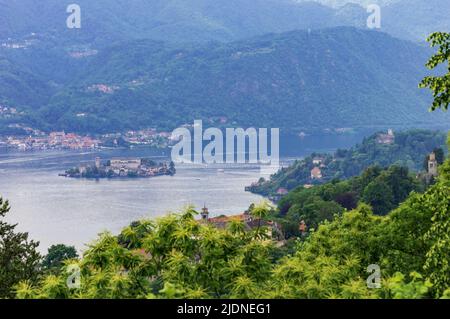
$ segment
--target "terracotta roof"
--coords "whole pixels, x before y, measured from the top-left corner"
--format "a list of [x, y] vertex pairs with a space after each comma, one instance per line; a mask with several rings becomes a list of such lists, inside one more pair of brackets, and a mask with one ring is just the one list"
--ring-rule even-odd
[[311, 171], [311, 175], [315, 177], [321, 176], [321, 172], [320, 168], [316, 167], [314, 167]]

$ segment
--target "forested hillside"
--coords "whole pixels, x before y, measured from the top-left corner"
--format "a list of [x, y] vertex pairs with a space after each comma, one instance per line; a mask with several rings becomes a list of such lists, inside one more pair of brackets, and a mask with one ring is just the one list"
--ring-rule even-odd
[[49, 128], [85, 132], [101, 132], [151, 126], [169, 129], [199, 119], [226, 117], [229, 125], [277, 127], [287, 130], [319, 129], [336, 127], [397, 126], [433, 126], [445, 123], [447, 118], [436, 114], [427, 114], [426, 107], [430, 101], [426, 92], [417, 90], [417, 84], [424, 73], [422, 65], [428, 53], [426, 48], [393, 38], [380, 32], [359, 30], [351, 28], [339, 28], [320, 31], [296, 31], [280, 34], [274, 34], [226, 44], [213, 43], [202, 46], [175, 46], [160, 42], [144, 40], [118, 44], [91, 57], [82, 68], [73, 72], [74, 78], [68, 85], [63, 85], [48, 103], [43, 102], [37, 115]]
[[[267, 180], [262, 180], [248, 188], [250, 191], [267, 196], [274, 196], [281, 187], [290, 190], [306, 184], [321, 184], [336, 179], [346, 179], [361, 174], [368, 166], [377, 165], [384, 168], [394, 164], [408, 168], [416, 173], [424, 170], [424, 160], [428, 154], [437, 149], [445, 149], [446, 136], [445, 132], [420, 130], [410, 130], [396, 133], [390, 144], [381, 143], [379, 139], [384, 133], [380, 132], [364, 139], [362, 143], [347, 150], [338, 150], [333, 154], [313, 154], [301, 160], [297, 160], [291, 165], [282, 169]], [[321, 179], [311, 178], [311, 170], [320, 165]], [[314, 163], [317, 159], [321, 163]]]

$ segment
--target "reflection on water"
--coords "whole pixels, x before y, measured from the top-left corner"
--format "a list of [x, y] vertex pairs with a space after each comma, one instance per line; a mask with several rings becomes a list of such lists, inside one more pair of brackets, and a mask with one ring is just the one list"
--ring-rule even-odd
[[[58, 173], [81, 163], [92, 162], [97, 155], [103, 158], [119, 157], [150, 157], [162, 160], [168, 160], [168, 152], [143, 149], [134, 149], [83, 153], [54, 151], [30, 153], [4, 152], [0, 153], [0, 195], [10, 200], [12, 207], [7, 220], [19, 224], [18, 230], [29, 231], [31, 238], [41, 241], [40, 249], [45, 252], [49, 245], [59, 243], [74, 245], [79, 249], [83, 249], [85, 244], [94, 239], [99, 232], [106, 230], [116, 233], [123, 227], [137, 219], [161, 216], [172, 210], [177, 211], [190, 204], [199, 208], [206, 204], [213, 215], [236, 214], [245, 210], [251, 203], [260, 201], [261, 197], [244, 191], [244, 187], [257, 180], [262, 176], [260, 170], [254, 167], [244, 165], [221, 168], [206, 166], [177, 166], [177, 173], [174, 177], [167, 176], [145, 179], [84, 180], [59, 177]], [[285, 160], [303, 156], [313, 151], [328, 151], [340, 147], [347, 147], [361, 140], [361, 136], [352, 135], [345, 138], [337, 137], [308, 138], [302, 139], [296, 137], [281, 144], [281, 154], [285, 156]]]

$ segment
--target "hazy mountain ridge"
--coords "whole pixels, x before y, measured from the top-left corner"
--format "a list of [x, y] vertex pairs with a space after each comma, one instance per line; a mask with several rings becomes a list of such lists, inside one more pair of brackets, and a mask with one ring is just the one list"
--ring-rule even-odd
[[273, 32], [283, 32], [300, 29], [348, 26], [367, 28], [366, 21], [369, 15], [365, 9], [368, 4], [377, 3], [382, 5], [382, 31], [403, 38], [424, 41], [426, 35], [436, 27], [440, 27], [444, 31], [450, 29], [450, 22], [446, 15], [450, 9], [450, 3], [446, 0], [379, 0], [361, 1], [315, 0], [191, 0], [187, 1], [175, 0], [112, 0], [77, 0], [82, 10], [82, 30], [72, 30], [66, 28], [66, 11], [67, 3], [56, 0], [39, 1], [35, 0], [0, 0], [0, 22], [1, 38], [17, 38], [33, 32], [40, 34], [51, 34], [56, 37], [60, 43], [86, 43], [98, 45], [109, 45], [113, 42], [144, 38], [174, 42], [211, 41], [232, 41]]
[[86, 0], [77, 1], [82, 10], [82, 30], [70, 30], [66, 28], [66, 4], [56, 0], [37, 1], [33, 0], [22, 0], [12, 3], [1, 0], [0, 5], [3, 9], [0, 13], [0, 28], [5, 31], [1, 37], [18, 37], [32, 32], [58, 34], [62, 41], [76, 41], [106, 44], [117, 41], [145, 38], [177, 42], [204, 41], [216, 40], [221, 41], [231, 41], [271, 32], [283, 32], [298, 29], [330, 27], [340, 25], [353, 25], [353, 21], [343, 21], [337, 18], [334, 9], [313, 2], [297, 3], [287, 0], [192, 0], [188, 1], [172, 0], [117, 0], [113, 1], [101, 0], [94, 1]]
[[450, 1], [444, 0], [409, 0], [407, 1], [400, 1], [388, 6], [382, 10], [383, 30], [388, 30], [388, 32], [397, 37], [401, 37], [411, 39], [426, 39], [431, 33], [439, 31], [442, 32], [450, 32]]

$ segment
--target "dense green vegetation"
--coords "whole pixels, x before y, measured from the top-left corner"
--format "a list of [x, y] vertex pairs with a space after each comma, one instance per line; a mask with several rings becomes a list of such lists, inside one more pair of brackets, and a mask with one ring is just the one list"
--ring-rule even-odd
[[377, 166], [372, 166], [367, 169], [359, 176], [343, 181], [336, 180], [317, 187], [309, 188], [298, 187], [280, 200], [278, 204], [278, 209], [274, 215], [275, 220], [279, 221], [283, 226], [284, 232], [287, 238], [301, 235], [299, 228], [300, 222], [304, 221], [310, 230], [316, 229], [319, 224], [326, 220], [333, 220], [336, 215], [340, 215], [345, 211], [355, 209], [360, 202], [369, 204], [376, 215], [385, 215], [405, 200], [412, 191], [421, 192], [427, 187], [418, 180], [405, 167], [393, 166], [384, 170]]
[[42, 264], [42, 268], [47, 271], [58, 271], [63, 265], [64, 261], [79, 258], [78, 254], [76, 250], [73, 246], [68, 246], [61, 244], [56, 245], [52, 245], [48, 250], [47, 255], [43, 257]]
[[[392, 144], [381, 144], [377, 142], [378, 133], [364, 139], [362, 143], [347, 150], [337, 150], [333, 155], [327, 154], [313, 154], [301, 160], [298, 160], [288, 167], [282, 169], [277, 173], [271, 176], [270, 180], [261, 180], [255, 185], [248, 187], [250, 191], [267, 196], [274, 196], [279, 188], [284, 188], [292, 190], [299, 186], [307, 184], [320, 184], [337, 179], [346, 179], [360, 174], [363, 170], [372, 165], [377, 165], [381, 167], [387, 167], [393, 164], [406, 167], [415, 172], [422, 170], [425, 157], [434, 150], [439, 154], [441, 164], [443, 155], [442, 148], [445, 148], [446, 134], [438, 131], [416, 130], [408, 130], [410, 131], [395, 132], [395, 138]], [[311, 169], [316, 166], [313, 161], [318, 158], [322, 159], [322, 179], [311, 179]]]
[[10, 209], [9, 203], [0, 198], [0, 298], [10, 298], [14, 296], [14, 292], [12, 288], [22, 280], [26, 280], [31, 283], [36, 283], [39, 275], [38, 267], [40, 262], [40, 256], [36, 249], [39, 243], [28, 239], [28, 234], [15, 231], [16, 226], [8, 223], [3, 220]]

